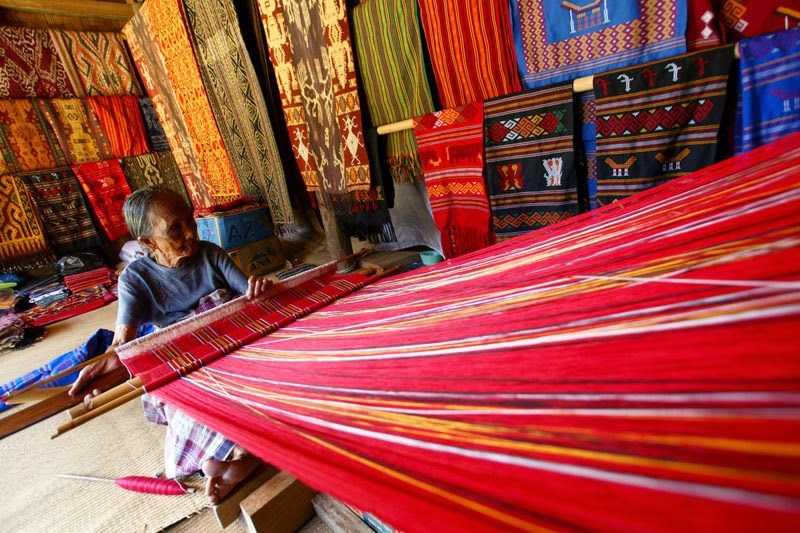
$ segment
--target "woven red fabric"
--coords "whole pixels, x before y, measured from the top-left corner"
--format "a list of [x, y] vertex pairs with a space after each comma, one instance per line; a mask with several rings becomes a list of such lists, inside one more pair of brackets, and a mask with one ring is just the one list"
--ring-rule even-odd
[[96, 218], [109, 240], [114, 240], [129, 234], [122, 211], [122, 207], [126, 198], [132, 193], [118, 160], [112, 159], [72, 166], [72, 169], [80, 184]]
[[120, 158], [129, 157], [144, 154], [150, 151], [147, 139], [148, 138], [138, 97], [134, 96], [94, 96], [87, 99], [110, 143], [111, 148], [115, 157]]

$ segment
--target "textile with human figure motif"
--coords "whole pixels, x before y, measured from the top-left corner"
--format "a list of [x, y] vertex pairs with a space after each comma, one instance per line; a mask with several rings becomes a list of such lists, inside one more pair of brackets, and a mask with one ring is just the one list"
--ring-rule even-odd
[[20, 176], [43, 224], [48, 240], [56, 254], [60, 256], [99, 247], [101, 243], [83, 198], [80, 185], [71, 169], [67, 168], [32, 174], [24, 174]]
[[24, 99], [5, 100], [0, 98], [0, 175], [7, 173], [42, 170], [60, 167], [68, 164], [64, 149], [50, 122], [45, 119], [39, 107], [34, 104], [34, 100]]
[[686, 52], [686, 0], [511, 0], [512, 20], [518, 62], [523, 84], [527, 88], [539, 87], [621, 67], [676, 55]]
[[484, 0], [480, 2], [453, 2], [449, 0], [419, 0], [420, 19], [426, 36], [426, 41], [442, 106], [447, 107], [461, 106], [476, 101], [489, 99], [519, 92], [521, 87], [513, 46], [508, 0]]
[[81, 185], [85, 195], [100, 226], [109, 240], [113, 241], [128, 234], [128, 229], [126, 225], [122, 210], [125, 199], [131, 194], [131, 190], [127, 182], [121, 166], [117, 158], [109, 160], [73, 165], [72, 169]]
[[593, 77], [596, 106], [598, 204], [603, 205], [712, 164], [716, 160], [719, 128], [726, 102], [729, 72], [733, 61], [733, 45], [606, 73]]
[[73, 97], [84, 96], [79, 83], [72, 83], [47, 30], [9, 26], [0, 26], [0, 98], [5, 99]]
[[574, 146], [573, 141], [573, 91], [571, 85], [563, 85], [495, 99], [484, 103], [484, 137], [487, 179], [494, 231], [498, 242], [565, 219], [578, 213], [578, 204]]
[[740, 153], [773, 141], [784, 135], [800, 130], [800, 28], [789, 30], [743, 40], [739, 42], [740, 58], [738, 102], [735, 126], [735, 153]]
[[484, 182], [483, 133], [483, 102], [475, 102], [467, 105], [435, 112], [416, 119], [414, 129], [433, 217], [441, 236], [442, 249], [446, 258], [456, 257], [492, 244], [494, 240], [490, 227], [490, 211]]
[[2, 239], [0, 239], [0, 272], [31, 270], [51, 264], [56, 259], [53, 253], [49, 248], [44, 237], [44, 231], [22, 185], [14, 175], [0, 175], [0, 226], [2, 230]]

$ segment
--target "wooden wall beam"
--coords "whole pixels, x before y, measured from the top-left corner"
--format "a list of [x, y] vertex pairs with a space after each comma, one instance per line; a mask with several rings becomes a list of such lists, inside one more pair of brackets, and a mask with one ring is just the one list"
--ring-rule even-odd
[[134, 15], [133, 6], [129, 3], [89, 0], [76, 1], [72, 0], [0, 0], [0, 7], [8, 10], [36, 14], [99, 18], [105, 19], [128, 20]]

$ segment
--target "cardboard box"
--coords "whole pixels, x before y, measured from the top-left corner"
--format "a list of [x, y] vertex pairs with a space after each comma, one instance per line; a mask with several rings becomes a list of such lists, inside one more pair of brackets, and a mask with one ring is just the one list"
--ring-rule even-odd
[[271, 237], [227, 252], [233, 260], [244, 272], [247, 276], [256, 275], [261, 275], [285, 266], [285, 260], [280, 241], [275, 235]]
[[196, 219], [199, 238], [216, 244], [228, 251], [261, 241], [273, 236], [274, 232], [269, 212], [267, 206], [249, 206], [247, 207], [214, 214], [206, 217], [201, 217]]

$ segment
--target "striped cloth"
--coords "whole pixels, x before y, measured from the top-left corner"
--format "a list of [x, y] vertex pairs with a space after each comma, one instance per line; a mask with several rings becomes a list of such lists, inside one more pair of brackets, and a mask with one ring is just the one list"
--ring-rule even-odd
[[40, 222], [22, 185], [14, 175], [0, 175], [0, 227], [2, 227], [2, 239], [0, 239], [0, 272], [10, 272], [30, 270], [52, 264], [55, 260], [55, 256], [48, 246], [44, 236], [44, 231]]
[[[370, 0], [353, 8], [353, 31], [360, 71], [367, 103], [373, 125], [379, 126], [413, 118], [430, 113], [435, 110], [423, 59], [423, 50], [418, 19], [418, 6], [415, 0]], [[390, 172], [396, 182], [416, 181], [423, 176], [413, 131], [409, 129], [388, 134], [387, 155]]]
[[773, 141], [784, 135], [800, 130], [800, 28], [797, 28], [740, 41], [739, 90], [735, 123], [735, 153], [740, 153]]
[[718, 131], [726, 103], [728, 79], [733, 59], [733, 46], [726, 46], [594, 76], [596, 111], [598, 204], [603, 205], [712, 164], [717, 158]]
[[118, 158], [129, 157], [149, 152], [148, 138], [138, 97], [134, 96], [95, 96], [86, 98], [109, 141], [114, 157]]
[[490, 211], [484, 182], [483, 131], [483, 102], [475, 102], [470, 104], [429, 114], [415, 120], [414, 132], [417, 140], [427, 190], [435, 223], [440, 232], [443, 255], [447, 258], [456, 257], [479, 249], [492, 243], [494, 239], [490, 229]]
[[0, 26], [0, 99], [45, 98], [65, 98], [83, 96], [80, 84], [75, 80], [70, 78], [47, 30], [7, 26]]
[[596, 155], [597, 145], [595, 119], [595, 97], [593, 91], [585, 91], [576, 95], [578, 100], [576, 107], [577, 122], [581, 128], [580, 137], [581, 137], [579, 162], [579, 194], [581, 210], [585, 211], [597, 208], [597, 159]]
[[573, 138], [573, 92], [570, 84], [498, 98], [484, 103], [484, 141], [487, 179], [494, 232], [498, 240], [505, 240], [560, 221], [578, 213], [578, 203], [575, 152]]
[[685, 53], [686, 13], [686, 0], [597, 0], [589, 2], [570, 2], [559, 0], [511, 0], [512, 20], [518, 62], [523, 84], [526, 88], [535, 88], [559, 82], [566, 82], [583, 76]]
[[121, 166], [117, 158], [104, 161], [100, 161], [75, 165], [71, 167], [82, 188], [93, 213], [105, 235], [111, 241], [130, 235], [123, 215], [122, 208], [126, 198], [131, 194], [131, 190], [127, 182]]
[[461, 3], [448, 0], [419, 0], [419, 7], [421, 20], [441, 102], [443, 107], [454, 107], [520, 92], [521, 88], [514, 50], [508, 0], [488, 0], [472, 3]]

